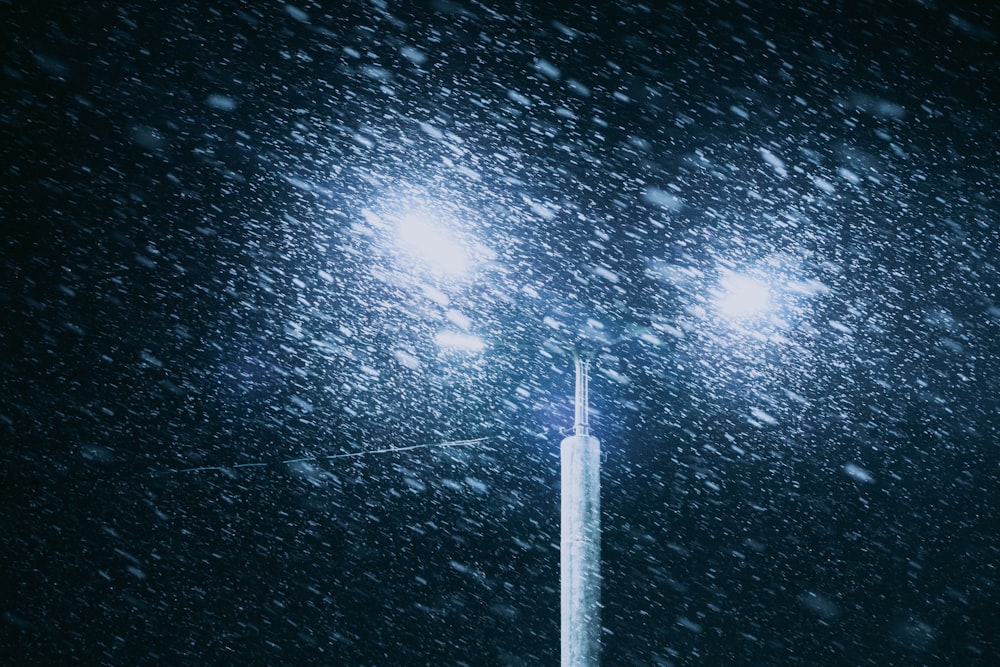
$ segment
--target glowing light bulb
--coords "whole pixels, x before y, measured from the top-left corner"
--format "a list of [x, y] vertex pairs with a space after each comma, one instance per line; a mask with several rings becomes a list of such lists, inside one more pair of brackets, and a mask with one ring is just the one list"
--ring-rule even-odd
[[467, 272], [471, 263], [469, 250], [450, 233], [447, 228], [436, 222], [427, 212], [418, 211], [408, 213], [399, 219], [396, 228], [397, 241], [404, 250], [427, 266], [432, 272], [448, 276], [457, 276]]
[[744, 319], [758, 316], [770, 310], [772, 306], [770, 288], [765, 282], [749, 276], [737, 274], [727, 274], [721, 281], [722, 290], [717, 305], [720, 313], [731, 319]]

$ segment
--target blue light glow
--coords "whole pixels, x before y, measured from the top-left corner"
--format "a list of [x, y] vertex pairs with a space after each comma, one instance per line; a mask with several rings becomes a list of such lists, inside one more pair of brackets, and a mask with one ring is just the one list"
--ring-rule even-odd
[[773, 307], [770, 285], [761, 280], [747, 275], [731, 273], [724, 276], [721, 281], [721, 291], [717, 302], [717, 306], [720, 313], [731, 320], [740, 320], [760, 316], [769, 312]]
[[396, 239], [402, 249], [421, 262], [432, 272], [439, 275], [454, 277], [467, 273], [471, 263], [470, 249], [452, 234], [449, 229], [431, 214], [422, 210], [414, 210], [406, 213], [398, 220], [395, 229]]

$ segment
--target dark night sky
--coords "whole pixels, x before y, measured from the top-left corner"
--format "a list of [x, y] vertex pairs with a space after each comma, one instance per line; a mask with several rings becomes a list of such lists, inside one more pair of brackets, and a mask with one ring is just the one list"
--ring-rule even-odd
[[[1000, 650], [1000, 282], [999, 18], [991, 2], [704, 2], [575, 4], [462, 2], [13, 3], [0, 1], [3, 49], [0, 275], [0, 491], [3, 573], [0, 661], [7, 664], [532, 665], [558, 661], [559, 439], [571, 422], [572, 364], [558, 342], [587, 319], [630, 337], [595, 359], [595, 430], [603, 444], [604, 665], [990, 665]], [[394, 224], [420, 208], [473, 253], [471, 271], [451, 278], [435, 272], [395, 241]], [[719, 305], [727, 275], [748, 275], [769, 285], [772, 309], [750, 318], [725, 317]], [[435, 448], [284, 465], [283, 460], [485, 437], [481, 447]], [[486, 346], [478, 355], [440, 346], [441, 331], [477, 336]]]

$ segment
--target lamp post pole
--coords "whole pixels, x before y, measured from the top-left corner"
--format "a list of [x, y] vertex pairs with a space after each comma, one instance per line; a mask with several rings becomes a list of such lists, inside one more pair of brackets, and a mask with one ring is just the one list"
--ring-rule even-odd
[[561, 482], [561, 526], [560, 549], [561, 603], [561, 667], [595, 667], [599, 666], [601, 629], [600, 598], [601, 583], [600, 566], [600, 441], [590, 434], [588, 403], [589, 359], [580, 352], [575, 357], [576, 382], [574, 434], [562, 440], [560, 450]]

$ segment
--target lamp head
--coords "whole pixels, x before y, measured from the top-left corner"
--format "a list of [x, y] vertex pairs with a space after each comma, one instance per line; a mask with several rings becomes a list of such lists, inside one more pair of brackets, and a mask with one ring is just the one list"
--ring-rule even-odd
[[744, 274], [728, 273], [721, 279], [717, 308], [722, 315], [731, 320], [741, 320], [761, 316], [770, 311], [773, 307], [770, 287], [766, 282]]

